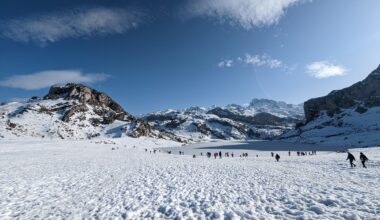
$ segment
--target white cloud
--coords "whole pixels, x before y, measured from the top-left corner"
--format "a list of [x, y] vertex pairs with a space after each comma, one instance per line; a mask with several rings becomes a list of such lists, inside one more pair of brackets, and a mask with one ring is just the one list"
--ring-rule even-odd
[[218, 63], [218, 67], [222, 67], [220, 68], [227, 67], [232, 67], [234, 63], [234, 62], [233, 60], [225, 59], [227, 60], [222, 60], [222, 61]]
[[285, 64], [280, 60], [271, 58], [270, 56], [266, 54], [262, 55], [252, 55], [247, 53], [244, 58], [239, 58], [237, 59], [246, 64], [247, 64], [260, 67], [263, 66], [273, 69], [281, 68], [285, 67]]
[[318, 62], [314, 62], [306, 66], [307, 71], [314, 77], [320, 79], [332, 77], [336, 76], [340, 76], [344, 75], [347, 71], [347, 69], [345, 67], [338, 65], [331, 64], [330, 62], [326, 61], [316, 61]]
[[119, 33], [123, 33], [132, 28], [135, 28], [142, 23], [145, 16], [143, 13], [136, 10], [130, 10], [115, 8], [93, 7], [91, 8], [78, 8], [61, 12], [56, 12], [42, 15], [2, 21], [0, 23], [0, 36], [21, 42], [34, 42], [41, 45], [44, 45], [62, 40], [68, 38], [91, 37], [97, 35], [105, 35]]
[[75, 83], [93, 83], [103, 81], [110, 77], [109, 75], [98, 73], [83, 73], [77, 70], [64, 70], [58, 71], [53, 70], [49, 71], [44, 71], [31, 74], [23, 75], [16, 75], [2, 81], [0, 81], [0, 86], [5, 87], [16, 88], [28, 90], [34, 90], [49, 87], [56, 84]]
[[283, 61], [276, 59], [275, 59], [270, 56], [266, 54], [260, 55], [252, 55], [248, 53], [246, 53], [244, 57], [238, 57], [235, 59], [230, 59], [222, 60], [218, 65], [218, 67], [231, 67], [236, 63], [240, 64], [244, 64], [256, 67], [264, 67], [272, 69], [288, 69], [288, 67]]
[[298, 3], [308, 1], [306, 0], [193, 0], [187, 5], [186, 10], [189, 17], [208, 17], [217, 19], [219, 22], [224, 23], [226, 22], [232, 25], [238, 25], [248, 30], [257, 27], [269, 26], [278, 23], [285, 13], [286, 9]]

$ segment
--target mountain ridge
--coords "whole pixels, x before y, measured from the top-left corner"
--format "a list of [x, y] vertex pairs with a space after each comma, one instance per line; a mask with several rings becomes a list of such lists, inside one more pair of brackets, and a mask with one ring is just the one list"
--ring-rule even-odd
[[[0, 126], [0, 133], [4, 136], [16, 138], [21, 137], [89, 139], [101, 137], [109, 137], [114, 138], [126, 136], [135, 137], [148, 137], [168, 139], [183, 142], [216, 139], [233, 140], [244, 140], [272, 138], [293, 127], [298, 120], [303, 117], [300, 106], [291, 105], [266, 99], [253, 99], [249, 107], [233, 104], [222, 107], [190, 107], [183, 110], [169, 110], [147, 114], [142, 117], [137, 117], [130, 114], [120, 105], [104, 92], [100, 92], [85, 85], [74, 83], [69, 83], [63, 86], [53, 85], [47, 94], [41, 98], [37, 97], [22, 101], [5, 102], [0, 105], [0, 120], [4, 126]], [[185, 132], [174, 129], [182, 124], [187, 124]], [[165, 126], [159, 125], [161, 121], [165, 121]], [[260, 107], [253, 107], [258, 104], [260, 102]], [[291, 109], [291, 113], [286, 112]], [[294, 115], [289, 117], [286, 115]]]
[[318, 144], [342, 145], [352, 147], [360, 147], [380, 144], [380, 75], [380, 65], [364, 79], [348, 87], [338, 90], [334, 90], [325, 96], [311, 99], [304, 103], [304, 109], [306, 118], [305, 123], [299, 125], [296, 129], [285, 134], [280, 138], [284, 140]]

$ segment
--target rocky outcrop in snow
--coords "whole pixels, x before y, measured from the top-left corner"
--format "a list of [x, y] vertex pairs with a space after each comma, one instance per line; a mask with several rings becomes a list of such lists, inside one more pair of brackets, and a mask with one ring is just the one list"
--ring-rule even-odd
[[33, 97], [31, 100], [6, 103], [0, 106], [0, 124], [5, 125], [0, 127], [0, 131], [2, 138], [28, 137], [74, 139], [89, 139], [102, 136], [113, 137], [120, 137], [125, 136], [138, 137], [145, 136], [176, 140], [177, 141], [186, 141], [168, 133], [152, 129], [148, 123], [131, 115], [127, 112], [116, 102], [106, 94], [99, 92], [84, 85], [70, 83], [64, 86], [53, 86], [44, 98]]
[[207, 108], [193, 107], [183, 110], [170, 110], [148, 114], [143, 117], [152, 127], [169, 132], [181, 137], [185, 137], [194, 140], [220, 139], [229, 140], [270, 139], [276, 137], [289, 130], [294, 128], [295, 124], [303, 119], [302, 105], [290, 105], [283, 102], [279, 102], [263, 99], [254, 99], [249, 106], [234, 105], [228, 105], [224, 107], [213, 107]]
[[65, 86], [52, 86], [48, 94], [43, 98], [46, 100], [55, 100], [59, 99], [70, 100], [77, 100], [80, 104], [71, 109], [67, 113], [65, 117], [65, 121], [70, 120], [70, 116], [75, 114], [77, 112], [83, 112], [88, 111], [86, 104], [94, 107], [97, 114], [103, 117], [103, 123], [108, 124], [112, 123], [116, 120], [126, 121], [130, 121], [134, 119], [131, 115], [126, 112], [122, 107], [111, 98], [107, 94], [99, 92], [86, 86], [79, 84], [70, 83]]
[[367, 78], [344, 89], [333, 91], [326, 96], [309, 100], [305, 102], [304, 107], [306, 119], [306, 123], [298, 127], [297, 129], [287, 133], [282, 138], [289, 141], [293, 141], [320, 144], [337, 145], [349, 147], [356, 146], [363, 146], [376, 145], [380, 144], [380, 66], [367, 76]]
[[323, 113], [326, 113], [330, 116], [342, 112], [342, 108], [343, 109], [355, 108], [359, 113], [363, 113], [369, 108], [377, 106], [380, 106], [380, 66], [372, 72], [367, 78], [347, 88], [341, 90], [337, 90], [333, 91], [326, 96], [309, 100], [304, 103], [305, 114], [307, 122], [311, 121], [319, 116]]

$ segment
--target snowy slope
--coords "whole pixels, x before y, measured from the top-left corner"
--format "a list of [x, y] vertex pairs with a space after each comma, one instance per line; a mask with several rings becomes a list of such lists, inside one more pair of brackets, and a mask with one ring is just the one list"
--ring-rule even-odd
[[354, 146], [359, 147], [376, 145], [380, 145], [380, 66], [365, 79], [349, 87], [340, 90], [336, 90], [323, 97], [312, 99], [305, 102], [305, 107], [306, 123], [300, 126], [296, 129], [285, 134], [282, 138], [287, 141], [323, 144], [334, 146], [341, 146], [350, 147]]
[[118, 138], [127, 136], [136, 137], [146, 136], [181, 141], [187, 141], [176, 138], [174, 135], [152, 129], [147, 123], [125, 112], [122, 107], [105, 94], [79, 84], [68, 84], [62, 87], [53, 86], [48, 95], [42, 98], [34, 97], [29, 100], [4, 103], [0, 105], [0, 139], [38, 138], [59, 139], [82, 139], [105, 138]]
[[[8, 142], [0, 147], [0, 219], [335, 219], [339, 220], [356, 219], [378, 219], [380, 211], [380, 148], [373, 148], [353, 150], [355, 156], [362, 150], [369, 158], [368, 169], [359, 167], [350, 169], [345, 154], [318, 152], [318, 156], [296, 157], [288, 157], [286, 152], [280, 152], [281, 160], [277, 164], [272, 157], [261, 157], [210, 159], [203, 157], [180, 156], [161, 153], [149, 153], [152, 148], [172, 145], [159, 140], [144, 138], [128, 138], [96, 142], [82, 141], [38, 142]], [[148, 153], [143, 149], [148, 148]]]
[[297, 141], [307, 143], [324, 144], [334, 146], [357, 147], [371, 146], [380, 144], [380, 107], [374, 107], [363, 113], [359, 113], [353, 109], [346, 109], [341, 111], [341, 113], [330, 116], [326, 113], [308, 123], [304, 126], [298, 128], [285, 134], [283, 138], [288, 141]]
[[207, 108], [193, 107], [182, 110], [169, 110], [151, 113], [143, 116], [143, 119], [149, 122], [152, 127], [194, 140], [208, 140], [213, 139], [236, 140], [261, 139], [268, 139], [276, 137], [289, 130], [294, 128], [295, 124], [303, 119], [303, 114], [302, 105], [292, 105], [281, 102], [263, 99], [254, 99], [249, 106], [234, 105], [228, 105], [224, 107], [211, 107]]
[[282, 101], [277, 101], [266, 99], [258, 99], [256, 98], [251, 101], [247, 109], [252, 110], [256, 112], [264, 112], [269, 113], [276, 116], [284, 118], [288, 117], [289, 118], [294, 118], [302, 120], [304, 119], [304, 115], [303, 104], [296, 104], [298, 105], [290, 104], [286, 103]]

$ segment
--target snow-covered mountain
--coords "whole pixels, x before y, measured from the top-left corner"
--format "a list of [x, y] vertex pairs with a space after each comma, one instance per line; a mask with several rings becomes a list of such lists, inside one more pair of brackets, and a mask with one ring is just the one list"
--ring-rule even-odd
[[55, 138], [68, 139], [89, 139], [99, 137], [120, 137], [124, 136], [137, 137], [145, 136], [179, 140], [173, 135], [152, 129], [147, 123], [129, 114], [117, 103], [105, 94], [80, 84], [68, 84], [62, 87], [58, 86], [53, 86], [45, 97], [42, 98], [34, 97], [29, 100], [4, 103], [0, 105], [0, 138], [6, 138], [11, 139], [21, 137]]
[[211, 107], [207, 108], [193, 107], [182, 110], [169, 110], [151, 113], [144, 116], [143, 119], [156, 129], [172, 133], [180, 137], [184, 137], [193, 140], [222, 139], [231, 140], [266, 139], [276, 137], [294, 128], [296, 123], [303, 120], [304, 116], [303, 112], [302, 105], [293, 105], [266, 99], [254, 99], [248, 106], [234, 105], [228, 105], [224, 107]]
[[291, 105], [281, 102], [263, 99], [253, 99], [249, 106], [231, 105], [223, 107], [213, 107], [207, 108], [193, 107], [183, 110], [170, 110], [148, 114], [141, 118], [135, 117], [128, 113], [117, 103], [107, 95], [83, 85], [70, 83], [64, 86], [53, 86], [44, 98], [34, 97], [28, 100], [8, 102], [0, 105], [0, 138], [11, 139], [22, 137], [54, 138], [69, 139], [116, 138], [125, 136], [136, 137], [144, 136], [167, 139], [184, 142], [212, 139], [239, 140], [272, 138], [278, 136], [294, 127], [296, 123], [303, 119], [302, 105]]
[[326, 96], [309, 100], [304, 103], [306, 122], [295, 130], [287, 133], [282, 137], [286, 140], [291, 141], [345, 146], [349, 147], [354, 146], [367, 146], [380, 144], [380, 66], [365, 79], [349, 87], [339, 90], [333, 91]]

